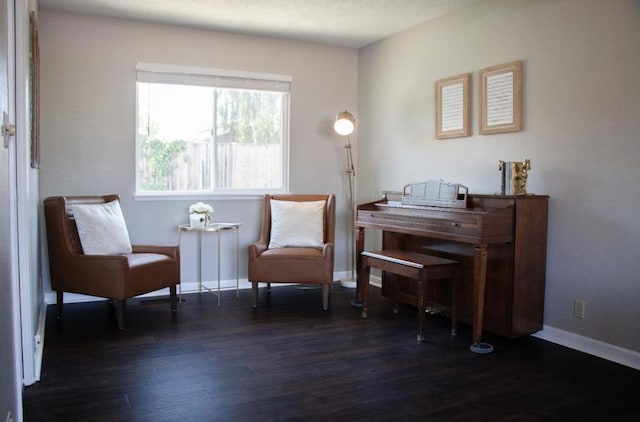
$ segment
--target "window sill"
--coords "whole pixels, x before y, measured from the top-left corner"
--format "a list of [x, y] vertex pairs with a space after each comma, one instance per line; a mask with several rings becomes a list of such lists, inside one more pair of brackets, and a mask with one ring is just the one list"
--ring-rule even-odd
[[146, 193], [142, 194], [138, 193], [133, 195], [136, 201], [168, 201], [201, 200], [255, 200], [264, 198], [264, 193], [238, 194], [203, 194], [190, 193], [188, 194], [181, 193], [171, 194], [164, 193], [160, 194]]

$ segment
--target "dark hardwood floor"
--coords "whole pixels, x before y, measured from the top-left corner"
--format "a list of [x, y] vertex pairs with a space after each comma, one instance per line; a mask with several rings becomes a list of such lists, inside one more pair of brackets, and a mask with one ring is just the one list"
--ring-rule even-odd
[[322, 290], [301, 290], [291, 286], [273, 288], [269, 305], [264, 287], [260, 289], [260, 308], [254, 312], [250, 304], [250, 290], [243, 290], [237, 300], [234, 292], [224, 292], [220, 309], [213, 294], [187, 294], [174, 319], [165, 300], [130, 300], [126, 312], [127, 329], [119, 332], [106, 302], [65, 305], [64, 319], [56, 322], [54, 305], [49, 305], [41, 381], [24, 389], [24, 421], [332, 421], [336, 420], [411, 421], [493, 421], [640, 420], [640, 371], [530, 337], [511, 340], [487, 335], [483, 338], [497, 348], [492, 355], [479, 355], [469, 352], [471, 329], [462, 324], [458, 338], [449, 337], [449, 321], [441, 316], [427, 316], [426, 343], [416, 343], [416, 319], [413, 309], [405, 307], [393, 316], [390, 300], [381, 296], [378, 288], [372, 288], [368, 320], [361, 319], [358, 310], [348, 306], [355, 292], [333, 284], [330, 311], [322, 311]]

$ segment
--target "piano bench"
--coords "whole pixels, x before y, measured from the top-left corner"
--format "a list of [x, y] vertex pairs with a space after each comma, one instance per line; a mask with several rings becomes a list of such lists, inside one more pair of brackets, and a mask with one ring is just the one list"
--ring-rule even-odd
[[[417, 341], [423, 341], [424, 335], [425, 310], [426, 304], [426, 284], [431, 281], [442, 280], [448, 280], [451, 285], [451, 336], [457, 335], [457, 314], [456, 295], [457, 285], [462, 275], [462, 264], [456, 261], [429, 255], [394, 249], [375, 251], [365, 251], [361, 253], [362, 262], [361, 266], [362, 285], [362, 299], [363, 307], [361, 316], [366, 319], [368, 315], [368, 291], [370, 271], [371, 267], [377, 268], [384, 272], [388, 272], [415, 280], [417, 284], [418, 298], [418, 328]], [[393, 284], [393, 311], [397, 314], [398, 306], [399, 287], [397, 282]]]

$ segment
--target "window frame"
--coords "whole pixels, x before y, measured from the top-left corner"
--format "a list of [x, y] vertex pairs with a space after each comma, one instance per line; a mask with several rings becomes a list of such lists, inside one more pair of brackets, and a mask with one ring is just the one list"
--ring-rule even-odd
[[[292, 76], [285, 75], [200, 67], [171, 65], [139, 62], [136, 66], [135, 93], [134, 150], [134, 198], [139, 199], [198, 199], [205, 198], [228, 199], [252, 199], [261, 197], [267, 193], [285, 193], [289, 191], [290, 153], [290, 103]], [[185, 191], [157, 191], [141, 190], [139, 186], [138, 173], [139, 156], [138, 139], [138, 119], [139, 107], [138, 82], [172, 83], [171, 78], [185, 76], [187, 81], [191, 78], [202, 83], [189, 83], [183, 80], [180, 84], [188, 86], [208, 86], [224, 88], [261, 90], [284, 93], [282, 108], [282, 139], [281, 166], [282, 186], [277, 188], [215, 189], [199, 191], [195, 190]], [[221, 85], [213, 85], [209, 83], [203, 83], [202, 80], [215, 81], [223, 81]], [[141, 75], [146, 75], [152, 80], [141, 80]]]

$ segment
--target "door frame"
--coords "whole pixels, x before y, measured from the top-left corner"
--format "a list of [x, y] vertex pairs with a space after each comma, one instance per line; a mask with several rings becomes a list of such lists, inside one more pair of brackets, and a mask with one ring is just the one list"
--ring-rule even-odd
[[22, 383], [27, 386], [39, 381], [44, 337], [44, 298], [40, 287], [39, 251], [38, 220], [39, 202], [37, 184], [38, 171], [31, 168], [30, 141], [30, 117], [28, 91], [30, 72], [30, 38], [29, 16], [32, 2], [36, 8], [38, 3], [27, 0], [13, 0], [14, 5], [13, 52], [11, 56], [14, 65], [9, 68], [14, 71], [13, 80], [13, 101], [10, 101], [16, 126], [16, 185], [15, 207], [16, 219], [18, 264], [17, 269], [17, 288], [19, 295], [19, 316], [21, 348]]

